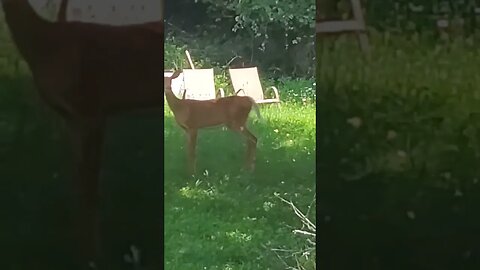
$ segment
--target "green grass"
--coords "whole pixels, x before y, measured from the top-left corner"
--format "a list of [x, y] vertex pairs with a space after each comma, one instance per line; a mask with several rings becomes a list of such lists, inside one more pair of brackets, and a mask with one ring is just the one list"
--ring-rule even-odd
[[[289, 207], [274, 196], [275, 192], [293, 201], [299, 208], [306, 211], [312, 202], [315, 191], [315, 108], [313, 103], [303, 106], [292, 103], [284, 103], [280, 108], [275, 105], [261, 106], [261, 112], [266, 121], [261, 123], [252, 113], [250, 123], [251, 131], [259, 137], [256, 171], [252, 174], [241, 172], [244, 162], [245, 146], [243, 138], [238, 134], [220, 129], [205, 130], [200, 132], [197, 152], [198, 170], [204, 174], [194, 178], [185, 177], [186, 167], [185, 134], [176, 124], [168, 107], [165, 110], [165, 261], [166, 269], [282, 269], [282, 263], [271, 249], [277, 248], [292, 249], [292, 253], [301, 249], [305, 244], [305, 238], [292, 235], [292, 228], [301, 228], [301, 223]], [[308, 217], [315, 221], [313, 206]], [[287, 257], [286, 261], [293, 265], [293, 261]]]

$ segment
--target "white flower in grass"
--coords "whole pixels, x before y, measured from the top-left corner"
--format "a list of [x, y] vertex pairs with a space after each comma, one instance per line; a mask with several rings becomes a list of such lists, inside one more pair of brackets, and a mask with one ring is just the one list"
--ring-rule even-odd
[[393, 130], [389, 130], [387, 133], [387, 140], [392, 140], [396, 138], [397, 137], [397, 133]]
[[347, 118], [347, 123], [351, 125], [355, 128], [359, 128], [362, 124], [362, 119], [359, 117], [353, 117], [348, 119]]

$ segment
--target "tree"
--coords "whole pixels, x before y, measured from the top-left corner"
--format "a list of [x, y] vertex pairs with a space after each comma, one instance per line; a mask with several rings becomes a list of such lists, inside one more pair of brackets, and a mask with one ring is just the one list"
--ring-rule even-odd
[[[199, 0], [200, 2], [209, 4], [209, 15], [217, 22], [225, 22], [232, 24], [231, 31], [238, 35], [243, 35], [251, 39], [250, 46], [256, 46], [251, 51], [264, 52], [262, 61], [271, 66], [275, 66], [281, 69], [285, 72], [292, 72], [296, 70], [301, 73], [310, 71], [314, 63], [313, 55], [313, 47], [316, 4], [314, 0], [293, 0], [289, 1], [269, 0]], [[298, 57], [298, 51], [308, 52], [312, 52]], [[302, 59], [311, 57], [312, 55], [312, 59]]]

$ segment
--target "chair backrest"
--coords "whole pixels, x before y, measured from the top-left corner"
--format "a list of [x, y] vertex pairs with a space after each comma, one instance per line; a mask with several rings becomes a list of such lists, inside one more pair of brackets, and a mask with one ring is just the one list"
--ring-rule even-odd
[[[239, 92], [238, 95], [246, 95], [252, 97], [256, 101], [264, 100], [263, 88], [262, 88], [258, 72], [257, 67], [251, 67], [249, 68], [239, 68], [229, 69], [230, 76], [235, 93]], [[238, 92], [241, 88], [243, 91]]]
[[[185, 89], [184, 82], [184, 75], [182, 72], [178, 77], [172, 80], [172, 90], [175, 95], [179, 98], [182, 98], [183, 90]], [[169, 71], [164, 71], [164, 77], [171, 77], [173, 74], [173, 72]]]
[[205, 100], [216, 99], [216, 92], [214, 78], [214, 72], [211, 68], [209, 69], [183, 69], [184, 78], [183, 78], [186, 91], [185, 99]]

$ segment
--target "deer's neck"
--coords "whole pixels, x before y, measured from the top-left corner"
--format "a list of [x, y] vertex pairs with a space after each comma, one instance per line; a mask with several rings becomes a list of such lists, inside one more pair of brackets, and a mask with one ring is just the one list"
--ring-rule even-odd
[[53, 24], [41, 18], [35, 11], [29, 3], [28, 0], [1, 0], [4, 11], [5, 18], [13, 39], [20, 52], [27, 62], [30, 62], [38, 53], [38, 48], [44, 48], [43, 44], [48, 40], [45, 36]]
[[175, 113], [181, 105], [181, 101], [180, 99], [176, 97], [171, 88], [165, 88], [165, 94], [167, 101], [168, 104], [173, 113], [175, 114]]

